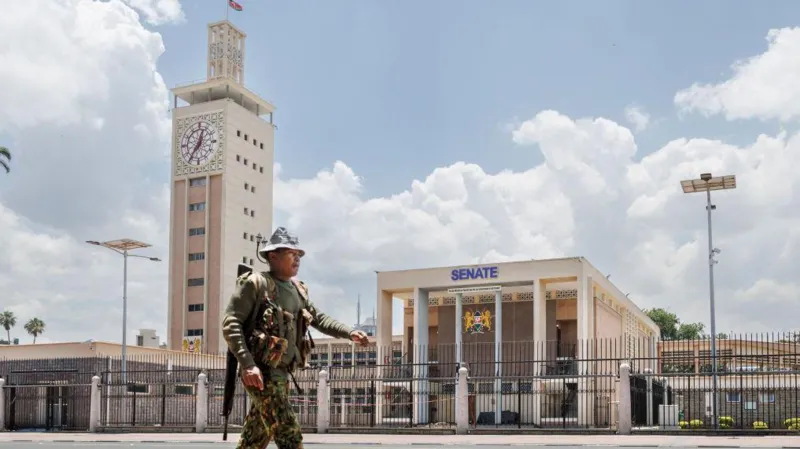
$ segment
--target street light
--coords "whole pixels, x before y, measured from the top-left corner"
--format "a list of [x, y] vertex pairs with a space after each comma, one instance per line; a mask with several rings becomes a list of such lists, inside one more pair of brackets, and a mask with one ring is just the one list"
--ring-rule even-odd
[[713, 391], [712, 416], [715, 428], [718, 427], [717, 410], [717, 361], [715, 315], [714, 267], [717, 262], [714, 258], [715, 254], [720, 254], [720, 250], [713, 247], [712, 236], [712, 223], [711, 212], [717, 208], [711, 202], [710, 191], [715, 190], [736, 189], [736, 180], [735, 175], [727, 175], [719, 177], [714, 177], [709, 173], [702, 173], [699, 179], [681, 181], [683, 192], [687, 194], [692, 193], [705, 192], [707, 200], [708, 246], [708, 253], [710, 300], [711, 351], [712, 355], [712, 387]]
[[107, 248], [123, 256], [124, 263], [123, 280], [123, 312], [122, 335], [122, 358], [121, 362], [122, 376], [123, 383], [126, 383], [126, 363], [127, 305], [127, 261], [128, 257], [135, 257], [147, 259], [156, 262], [161, 262], [160, 258], [144, 256], [128, 253], [132, 250], [150, 247], [151, 245], [138, 241], [130, 239], [120, 239], [106, 242], [90, 241], [86, 241], [86, 243]]

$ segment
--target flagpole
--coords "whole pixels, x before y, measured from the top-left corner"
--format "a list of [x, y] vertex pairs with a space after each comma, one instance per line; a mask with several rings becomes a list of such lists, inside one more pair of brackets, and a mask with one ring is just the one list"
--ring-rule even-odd
[[226, 5], [226, 13], [225, 20], [228, 21], [228, 17], [230, 6], [228, 2], [230, 0], [224, 0]]

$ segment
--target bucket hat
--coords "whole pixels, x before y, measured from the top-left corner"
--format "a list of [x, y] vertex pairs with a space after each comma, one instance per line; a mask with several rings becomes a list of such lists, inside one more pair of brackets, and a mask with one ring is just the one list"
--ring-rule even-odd
[[299, 247], [299, 241], [297, 237], [289, 232], [285, 227], [278, 227], [268, 240], [264, 241], [263, 245], [259, 251], [259, 253], [265, 256], [267, 253], [278, 249], [285, 248], [295, 250], [299, 252], [301, 257], [305, 255], [305, 251]]

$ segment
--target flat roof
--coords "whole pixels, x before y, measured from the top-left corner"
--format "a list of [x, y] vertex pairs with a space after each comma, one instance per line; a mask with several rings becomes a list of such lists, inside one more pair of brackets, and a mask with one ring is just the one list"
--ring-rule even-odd
[[575, 260], [581, 261], [585, 259], [581, 256], [575, 256], [571, 257], [567, 257], [546, 259], [533, 259], [519, 260], [500, 262], [483, 262], [446, 266], [433, 267], [411, 268], [392, 270], [387, 270], [383, 271], [375, 270], [376, 273], [381, 274], [396, 273], [422, 271], [429, 271], [449, 269], [494, 266], [499, 266], [518, 265], [528, 263], [545, 263], [562, 261]]
[[230, 99], [257, 115], [272, 113], [276, 110], [275, 106], [263, 99], [258, 95], [243, 86], [229, 77], [222, 77], [208, 80], [195, 81], [178, 85], [172, 89], [172, 93], [177, 97], [191, 105], [192, 104], [204, 103], [222, 99]]

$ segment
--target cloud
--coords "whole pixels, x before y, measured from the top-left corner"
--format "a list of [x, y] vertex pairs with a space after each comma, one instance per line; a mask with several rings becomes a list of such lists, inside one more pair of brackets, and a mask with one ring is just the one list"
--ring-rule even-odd
[[178, 0], [124, 0], [129, 6], [143, 14], [147, 23], [156, 26], [171, 23], [180, 23], [185, 21], [185, 16]]
[[[122, 1], [34, 0], [22, 7], [9, 5], [0, 8], [0, 29], [8, 36], [34, 36], [0, 48], [0, 83], [6, 86], [0, 108], [0, 133], [6, 133], [15, 158], [11, 173], [0, 178], [0, 286], [4, 292], [2, 306], [18, 313], [18, 335], [22, 337], [24, 321], [36, 315], [48, 325], [43, 340], [119, 339], [122, 301], [122, 258], [109, 251], [87, 245], [84, 241], [133, 237], [155, 245], [154, 255], [167, 259], [169, 196], [165, 186], [170, 124], [166, 88], [155, 64], [165, 49], [160, 35], [144, 28], [137, 13]], [[132, 258], [129, 269], [129, 312], [131, 329], [147, 323], [162, 329], [166, 326], [166, 269], [157, 264]], [[153, 7], [153, 12], [169, 12], [169, 2], [138, 2], [130, 2], [138, 8]], [[163, 178], [152, 178], [152, 166], [162, 167]]]
[[[790, 170], [800, 164], [800, 135], [786, 132], [759, 135], [740, 146], [713, 139], [677, 138], [643, 155], [630, 128], [603, 117], [573, 117], [548, 109], [516, 122], [507, 134], [516, 151], [541, 153], [542, 164], [490, 173], [476, 164], [455, 161], [411, 182], [394, 194], [380, 198], [369, 194], [370, 186], [344, 161], [338, 161], [309, 178], [287, 179], [275, 165], [276, 223], [298, 233], [307, 252], [302, 273], [318, 306], [338, 318], [349, 322], [354, 316], [356, 296], [361, 293], [364, 315], [371, 313], [376, 270], [383, 270], [584, 255], [642, 307], [669, 306], [685, 320], [708, 322], [708, 287], [705, 197], [681, 193], [679, 181], [705, 172], [737, 174], [739, 189], [714, 193], [714, 245], [722, 249], [716, 271], [718, 329], [760, 331], [793, 329], [800, 311], [796, 270], [800, 263], [800, 179]], [[120, 338], [122, 259], [109, 251], [87, 245], [83, 241], [133, 237], [155, 245], [148, 253], [167, 260], [169, 196], [167, 188], [169, 130], [167, 91], [155, 65], [164, 50], [160, 36], [141, 25], [156, 20], [144, 8], [154, 2], [37, 1], [28, 8], [5, 8], [0, 15], [0, 29], [11, 34], [38, 33], [39, 38], [1, 49], [0, 82], [12, 87], [0, 107], [0, 132], [8, 134], [15, 154], [12, 174], [0, 177], [0, 286], [4, 306], [16, 312], [22, 321], [37, 315], [49, 326], [40, 341]], [[141, 326], [166, 331], [166, 264], [136, 259], [129, 266], [129, 337]], [[715, 98], [730, 97], [721, 86], [738, 81], [737, 92], [757, 91], [757, 78], [737, 75], [713, 88]], [[755, 96], [747, 113], [782, 120], [779, 103], [756, 106]], [[40, 65], [47, 70], [27, 70]]]
[[784, 122], [796, 120], [800, 114], [800, 85], [796, 81], [800, 71], [800, 28], [771, 29], [766, 36], [768, 47], [764, 53], [737, 62], [732, 66], [733, 76], [725, 81], [714, 84], [703, 84], [697, 83], [676, 93], [674, 101], [683, 113], [698, 112], [707, 116], [723, 114], [727, 120], [744, 119], [779, 120]]
[[641, 131], [645, 130], [648, 126], [650, 122], [650, 115], [646, 112], [640, 108], [636, 106], [630, 105], [625, 108], [625, 116], [629, 123], [634, 126], [636, 131]]

